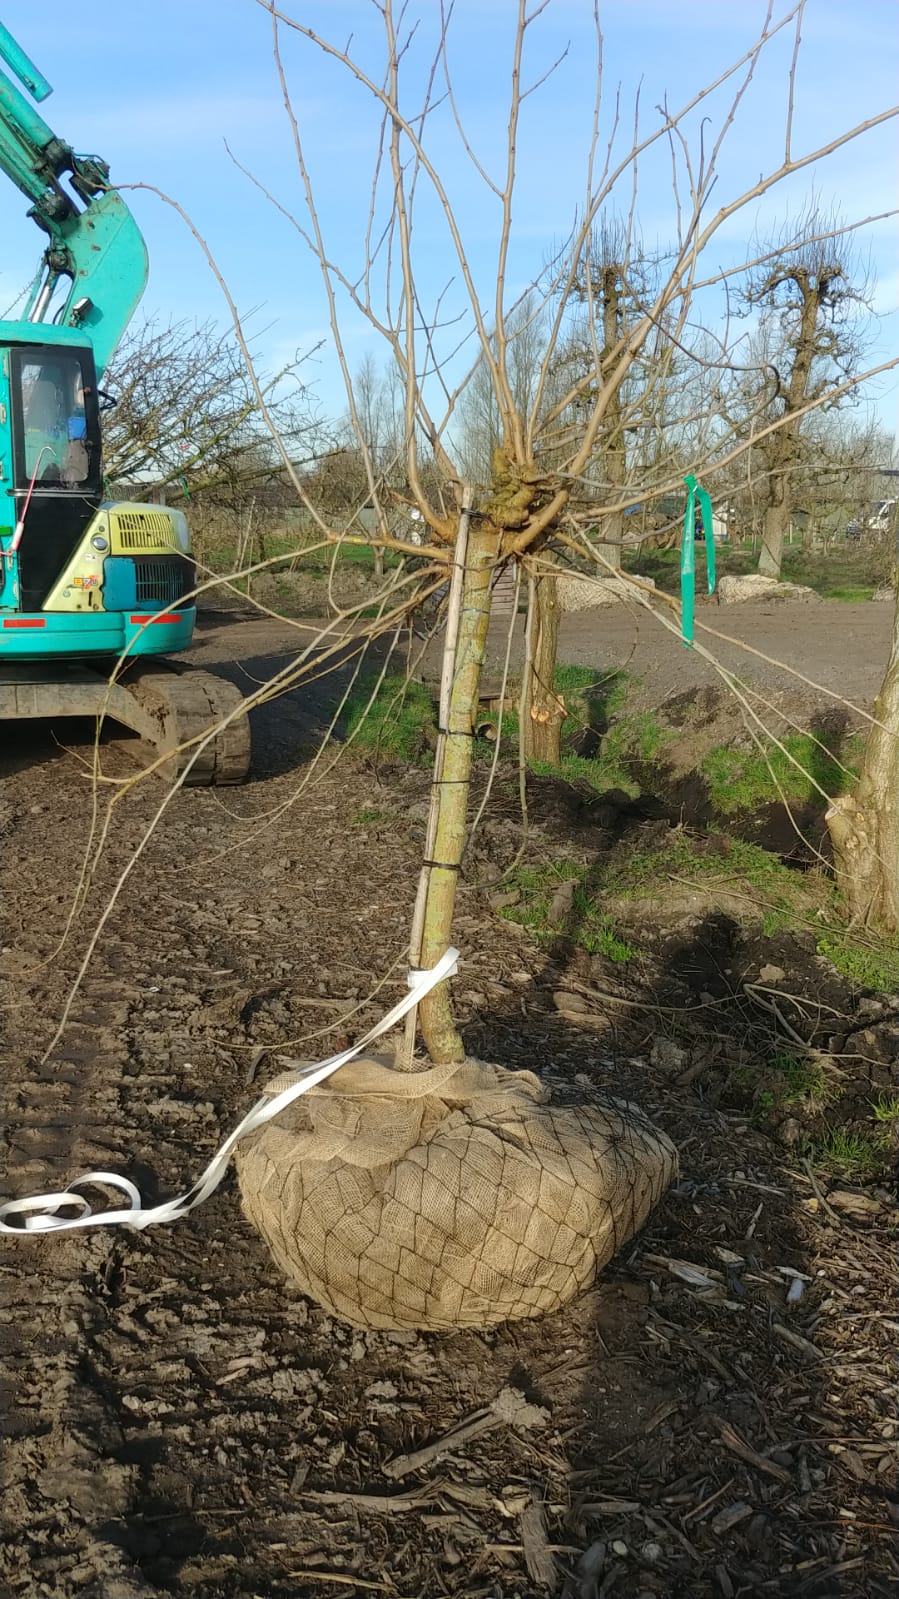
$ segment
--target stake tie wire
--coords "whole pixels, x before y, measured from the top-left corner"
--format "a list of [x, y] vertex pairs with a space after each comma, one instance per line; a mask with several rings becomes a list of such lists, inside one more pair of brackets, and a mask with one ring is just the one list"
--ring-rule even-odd
[[[222, 1144], [196, 1182], [184, 1194], [155, 1206], [144, 1207], [138, 1187], [127, 1177], [103, 1171], [91, 1171], [73, 1180], [66, 1190], [11, 1200], [0, 1205], [0, 1234], [15, 1235], [56, 1232], [120, 1225], [136, 1230], [177, 1221], [206, 1200], [221, 1183], [237, 1144], [358, 1055], [369, 1045], [388, 1032], [436, 986], [456, 973], [460, 951], [451, 946], [432, 969], [408, 971], [408, 993], [353, 1046], [322, 1062], [294, 1069], [295, 1082], [274, 1097], [263, 1095]], [[128, 1208], [95, 1212], [80, 1190], [87, 1185], [121, 1191], [130, 1202]], [[79, 1213], [74, 1216], [62, 1216], [61, 1211], [74, 1209]], [[12, 1225], [9, 1218], [20, 1218]]]

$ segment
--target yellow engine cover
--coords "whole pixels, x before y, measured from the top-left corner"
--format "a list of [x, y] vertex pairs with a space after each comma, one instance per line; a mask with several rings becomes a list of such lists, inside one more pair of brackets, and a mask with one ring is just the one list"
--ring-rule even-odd
[[186, 553], [177, 535], [175, 518], [182, 515], [165, 509], [134, 504], [115, 504], [106, 509], [111, 555], [123, 555], [160, 553], [175, 549]]
[[115, 502], [104, 505], [88, 526], [72, 557], [44, 602], [43, 609], [56, 612], [102, 611], [103, 564], [106, 556], [151, 555], [176, 551], [184, 556], [190, 554], [190, 541], [186, 518], [181, 511], [137, 503]]

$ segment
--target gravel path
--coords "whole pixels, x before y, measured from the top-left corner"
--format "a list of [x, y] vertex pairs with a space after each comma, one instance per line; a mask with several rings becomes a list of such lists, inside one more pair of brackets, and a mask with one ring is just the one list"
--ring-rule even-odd
[[[892, 602], [855, 603], [752, 603], [728, 607], [706, 604], [697, 607], [697, 621], [792, 666], [808, 678], [859, 703], [869, 704], [878, 692], [887, 661], [893, 609]], [[649, 697], [654, 699], [718, 680], [715, 671], [644, 611], [621, 605], [565, 616], [560, 629], [559, 659], [567, 664], [623, 666], [643, 680]], [[799, 686], [791, 673], [746, 653], [737, 646], [702, 633], [698, 625], [696, 639], [712, 649], [725, 667], [765, 687], [788, 691]], [[495, 622], [491, 628], [489, 672], [501, 672], [507, 623]], [[520, 659], [524, 620], [517, 619], [515, 657]]]

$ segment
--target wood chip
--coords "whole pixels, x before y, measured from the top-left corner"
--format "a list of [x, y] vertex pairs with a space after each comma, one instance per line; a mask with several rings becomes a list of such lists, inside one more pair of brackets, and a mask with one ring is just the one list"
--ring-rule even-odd
[[557, 1585], [557, 1572], [555, 1562], [548, 1544], [544, 1511], [536, 1495], [532, 1494], [529, 1502], [520, 1516], [520, 1535], [526, 1566], [531, 1580], [539, 1587], [553, 1592]]
[[677, 1279], [700, 1291], [708, 1291], [726, 1283], [724, 1276], [713, 1268], [700, 1267], [694, 1263], [676, 1258], [647, 1253], [642, 1258], [644, 1263], [662, 1267]]
[[545, 1426], [549, 1420], [549, 1412], [543, 1408], [529, 1403], [520, 1391], [511, 1387], [503, 1387], [487, 1410], [478, 1412], [447, 1434], [418, 1450], [398, 1457], [384, 1466], [384, 1475], [396, 1480], [413, 1471], [425, 1468], [442, 1455], [501, 1425], [506, 1425], [527, 1430]]
[[587, 1516], [617, 1516], [642, 1511], [643, 1507], [639, 1502], [630, 1500], [615, 1498], [609, 1498], [601, 1500], [585, 1502], [579, 1506], [580, 1512]]
[[714, 1518], [711, 1523], [711, 1529], [716, 1536], [720, 1536], [728, 1532], [752, 1515], [754, 1507], [744, 1502], [737, 1502], [722, 1509]]
[[837, 1188], [833, 1188], [826, 1193], [826, 1201], [828, 1205], [852, 1217], [870, 1219], [882, 1213], [884, 1209], [882, 1202], [869, 1194], [857, 1190]]
[[771, 1331], [774, 1336], [795, 1348], [809, 1359], [819, 1360], [823, 1357], [821, 1351], [811, 1342], [780, 1323], [774, 1322], [771, 1326]]
[[721, 1441], [729, 1450], [755, 1469], [780, 1481], [789, 1484], [792, 1480], [790, 1474], [780, 1466], [758, 1453], [740, 1437], [729, 1424], [722, 1422], [719, 1425], [719, 1436]]
[[663, 1403], [648, 1417], [643, 1427], [644, 1435], [648, 1435], [670, 1417], [680, 1410], [682, 1403], [678, 1400], [671, 1400]]
[[715, 1576], [722, 1595], [722, 1599], [733, 1599], [735, 1591], [728, 1572], [725, 1565], [721, 1564], [716, 1567]]
[[341, 1504], [351, 1505], [359, 1510], [382, 1514], [392, 1514], [414, 1510], [430, 1505], [437, 1489], [437, 1485], [422, 1492], [411, 1492], [387, 1495], [333, 1491], [301, 1490], [302, 1498], [316, 1503], [336, 1505]]
[[316, 1568], [291, 1570], [286, 1574], [289, 1578], [350, 1587], [375, 1592], [396, 1593], [394, 1585], [385, 1582], [371, 1581], [349, 1573], [326, 1572]]
[[859, 1453], [851, 1448], [843, 1448], [835, 1451], [839, 1464], [843, 1467], [858, 1481], [867, 1481], [868, 1473], [865, 1464]]

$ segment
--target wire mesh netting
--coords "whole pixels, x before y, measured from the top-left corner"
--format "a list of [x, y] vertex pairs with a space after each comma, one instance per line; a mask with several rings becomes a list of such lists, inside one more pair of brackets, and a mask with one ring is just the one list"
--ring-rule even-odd
[[[551, 1107], [538, 1077], [471, 1060], [412, 1074], [397, 1071], [381, 1058], [353, 1061], [239, 1146], [236, 1157], [244, 1209], [287, 1276], [332, 1313], [357, 1327], [435, 1329], [485, 1326], [553, 1311], [575, 1295], [641, 1227], [677, 1171], [675, 1146], [636, 1107], [616, 1100], [589, 1107]], [[294, 1079], [281, 1075], [265, 1090], [273, 1095]]]

